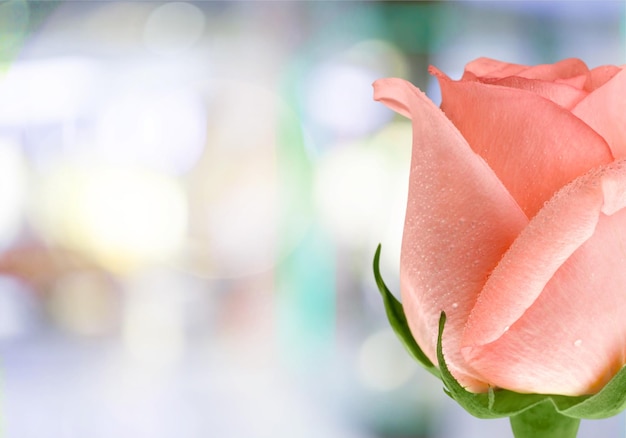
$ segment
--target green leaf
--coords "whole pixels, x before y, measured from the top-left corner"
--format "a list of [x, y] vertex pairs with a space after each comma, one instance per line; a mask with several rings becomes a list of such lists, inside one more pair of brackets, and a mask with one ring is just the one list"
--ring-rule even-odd
[[383, 299], [388, 319], [394, 331], [411, 356], [416, 360], [428, 371], [440, 378], [439, 371], [424, 353], [411, 334], [402, 304], [397, 300], [389, 290], [384, 282], [380, 273], [379, 265], [381, 246], [379, 243], [373, 261], [373, 266], [376, 283]]

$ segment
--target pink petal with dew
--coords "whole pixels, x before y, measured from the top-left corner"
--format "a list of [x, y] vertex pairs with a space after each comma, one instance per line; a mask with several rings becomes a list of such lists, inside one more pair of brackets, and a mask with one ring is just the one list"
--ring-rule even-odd
[[605, 139], [611, 149], [613, 156], [617, 159], [626, 157], [626, 70], [622, 70], [609, 79], [602, 85], [591, 93], [573, 108], [572, 113], [585, 122]]
[[626, 278], [626, 159], [589, 172], [564, 188], [535, 216], [506, 253], [489, 278], [470, 315], [462, 341], [462, 352], [467, 361], [493, 385], [521, 392], [551, 393], [569, 395], [593, 393], [600, 389], [624, 363], [626, 352], [626, 302], [624, 295]]
[[413, 120], [413, 144], [408, 199], [401, 257], [401, 290], [402, 300], [413, 336], [429, 358], [436, 364], [436, 346], [439, 316], [442, 310], [446, 311], [448, 318], [442, 346], [451, 371], [462, 384], [475, 391], [483, 391], [487, 389], [481, 376], [465, 363], [460, 350], [460, 342], [465, 323], [488, 276], [506, 250], [527, 223], [526, 217], [494, 173], [480, 157], [474, 153], [455, 127], [426, 95], [406, 81], [399, 79], [382, 79], [374, 82], [374, 98]]
[[592, 168], [613, 161], [610, 149], [602, 137], [569, 111], [538, 95], [519, 89], [503, 87], [476, 82], [454, 81], [432, 66], [430, 72], [437, 77], [442, 91], [442, 109], [475, 151], [483, 157], [530, 219], [556, 191], [578, 176]]

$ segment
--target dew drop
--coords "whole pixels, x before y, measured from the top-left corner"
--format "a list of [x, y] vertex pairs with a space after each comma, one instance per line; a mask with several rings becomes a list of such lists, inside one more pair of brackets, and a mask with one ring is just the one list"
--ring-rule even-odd
[[456, 302], [452, 304], [452, 308], [455, 309], [459, 308], [458, 307], [458, 302], [457, 304]]
[[576, 347], [580, 347], [582, 344], [582, 340], [580, 339], [576, 339], [578, 340], [574, 341], [574, 346]]
[[504, 332], [507, 332], [510, 328], [510, 326], [508, 325], [504, 327]]

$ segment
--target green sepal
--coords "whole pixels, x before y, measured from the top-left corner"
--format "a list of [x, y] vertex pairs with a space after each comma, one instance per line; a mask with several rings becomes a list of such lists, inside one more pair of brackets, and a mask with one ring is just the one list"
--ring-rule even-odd
[[443, 381], [445, 393], [455, 400], [473, 416], [486, 419], [491, 418], [512, 417], [534, 409], [547, 410], [544, 404], [550, 403], [558, 414], [577, 419], [598, 419], [611, 417], [626, 409], [626, 366], [622, 367], [618, 373], [597, 393], [592, 395], [570, 396], [547, 394], [527, 394], [491, 387], [487, 393], [475, 393], [467, 391], [452, 375], [445, 361], [442, 345], [443, 332], [447, 316], [442, 312], [440, 316], [437, 344], [437, 354], [438, 368], [428, 359], [411, 334], [402, 305], [387, 288], [380, 274], [379, 265], [381, 246], [379, 245], [374, 256], [374, 274], [377, 285], [383, 298], [387, 316], [394, 331], [409, 352], [424, 368]]
[[583, 401], [565, 409], [560, 410], [563, 414], [575, 418], [598, 419], [611, 417], [623, 411], [626, 407], [626, 366], [623, 366], [617, 374], [604, 386], [602, 390], [595, 394], [587, 397]]
[[557, 412], [568, 417], [580, 419], [595, 419], [606, 418], [616, 415], [626, 408], [626, 367], [622, 368], [618, 374], [599, 392], [593, 395], [571, 396], [544, 394], [525, 394], [503, 389], [491, 389], [486, 393], [473, 393], [464, 389], [452, 375], [448, 368], [443, 355], [442, 342], [443, 331], [446, 319], [445, 311], [440, 316], [437, 346], [437, 354], [441, 378], [447, 388], [443, 389], [466, 410], [471, 414], [479, 418], [494, 418], [515, 416], [525, 410], [546, 402], [551, 402]]
[[545, 400], [546, 396], [537, 394], [519, 394], [511, 391], [491, 388], [487, 393], [476, 393], [470, 392], [463, 388], [450, 372], [444, 358], [442, 346], [443, 331], [446, 320], [445, 312], [442, 311], [439, 322], [439, 329], [437, 345], [437, 355], [441, 377], [445, 386], [444, 390], [447, 394], [458, 402], [463, 408], [471, 414], [479, 418], [493, 418], [508, 417], [515, 415], [524, 410]]
[[547, 398], [544, 401], [529, 408], [514, 416], [510, 417], [510, 423], [515, 438], [576, 438], [580, 423], [580, 419], [566, 416], [557, 411], [554, 404]]
[[397, 300], [389, 290], [384, 282], [380, 273], [379, 265], [381, 246], [379, 243], [374, 257], [373, 264], [374, 274], [377, 286], [382, 296], [386, 311], [387, 317], [394, 331], [404, 346], [413, 358], [419, 362], [425, 369], [440, 379], [439, 371], [424, 353], [411, 334], [402, 304]]

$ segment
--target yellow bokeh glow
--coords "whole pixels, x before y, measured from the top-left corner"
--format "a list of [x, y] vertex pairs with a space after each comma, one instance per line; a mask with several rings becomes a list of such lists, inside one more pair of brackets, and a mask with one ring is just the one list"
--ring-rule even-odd
[[57, 171], [46, 185], [45, 202], [46, 228], [56, 239], [94, 257], [108, 268], [118, 271], [124, 271], [149, 263], [161, 261], [175, 254], [179, 247], [186, 232], [187, 220], [187, 205], [183, 189], [171, 178], [142, 170], [108, 168], [90, 169], [67, 169]]

